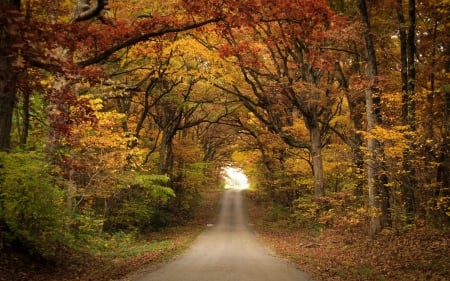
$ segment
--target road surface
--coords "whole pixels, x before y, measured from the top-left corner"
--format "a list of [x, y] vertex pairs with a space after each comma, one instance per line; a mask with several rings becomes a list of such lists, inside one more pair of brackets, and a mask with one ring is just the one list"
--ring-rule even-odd
[[190, 249], [184, 254], [154, 271], [138, 277], [135, 281], [267, 281], [304, 281], [311, 280], [308, 275], [298, 270], [291, 265], [273, 256], [261, 245], [257, 242], [249, 227], [243, 202], [241, 190], [226, 190], [222, 196], [220, 212], [217, 223], [209, 228], [199, 236]]

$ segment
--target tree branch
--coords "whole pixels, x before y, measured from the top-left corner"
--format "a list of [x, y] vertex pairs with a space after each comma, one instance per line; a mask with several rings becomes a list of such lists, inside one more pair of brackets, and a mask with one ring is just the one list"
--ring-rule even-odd
[[221, 21], [221, 18], [213, 18], [211, 19], [194, 23], [179, 27], [164, 27], [160, 30], [147, 33], [127, 40], [112, 47], [108, 49], [102, 53], [96, 56], [80, 62], [77, 62], [79, 66], [83, 67], [95, 64], [104, 61], [116, 52], [127, 47], [129, 47], [141, 42], [149, 40], [149, 39], [171, 33], [181, 32], [197, 28], [211, 23], [215, 23]]

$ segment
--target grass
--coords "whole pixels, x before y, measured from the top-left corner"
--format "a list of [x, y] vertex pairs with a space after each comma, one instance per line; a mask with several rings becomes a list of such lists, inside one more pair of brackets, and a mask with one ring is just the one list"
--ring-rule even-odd
[[81, 245], [77, 245], [78, 250], [81, 250], [91, 255], [106, 258], [122, 259], [131, 258], [145, 253], [163, 250], [174, 245], [174, 241], [170, 240], [146, 240], [134, 233], [117, 232], [112, 234], [104, 234], [101, 236], [97, 236], [87, 237], [84, 241], [85, 243]]

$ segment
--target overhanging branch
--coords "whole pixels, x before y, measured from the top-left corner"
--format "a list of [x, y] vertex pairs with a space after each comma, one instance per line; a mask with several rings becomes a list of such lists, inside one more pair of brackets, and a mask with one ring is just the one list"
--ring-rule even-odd
[[129, 47], [148, 40], [151, 38], [158, 37], [166, 34], [173, 33], [181, 32], [197, 28], [209, 24], [218, 22], [222, 20], [221, 18], [215, 18], [203, 21], [194, 23], [179, 27], [164, 27], [160, 30], [151, 32], [129, 39], [110, 48], [98, 55], [89, 59], [77, 63], [79, 66], [84, 67], [98, 63], [102, 62], [108, 58], [116, 52], [127, 47]]

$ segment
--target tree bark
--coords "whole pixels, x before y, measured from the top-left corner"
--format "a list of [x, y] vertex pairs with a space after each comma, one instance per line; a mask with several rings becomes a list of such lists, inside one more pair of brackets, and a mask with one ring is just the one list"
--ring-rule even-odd
[[[402, 99], [402, 125], [407, 126], [410, 132], [416, 131], [416, 120], [415, 87], [415, 83], [416, 75], [414, 58], [415, 54], [416, 10], [416, 4], [415, 0], [408, 0], [408, 23], [406, 23], [401, 0], [397, 0], [397, 12], [399, 24], [399, 33], [401, 56]], [[401, 187], [405, 203], [405, 213], [407, 223], [411, 223], [414, 217], [415, 191], [417, 183], [416, 172], [414, 166], [414, 143], [409, 133], [406, 137], [410, 143], [410, 147], [403, 152], [403, 167], [404, 173], [401, 182]]]
[[12, 120], [13, 112], [15, 104], [16, 96], [16, 74], [9, 72], [8, 62], [6, 58], [0, 55], [0, 150], [6, 150], [10, 148], [11, 144], [11, 138]]
[[383, 170], [383, 148], [379, 141], [370, 135], [371, 131], [377, 126], [381, 124], [381, 117], [379, 109], [380, 97], [380, 92], [377, 86], [377, 64], [375, 48], [372, 37], [367, 5], [365, 0], [359, 0], [359, 9], [364, 27], [363, 33], [368, 61], [368, 65], [366, 70], [366, 74], [370, 82], [365, 91], [366, 111], [368, 137], [367, 144], [368, 155], [367, 166], [367, 180], [369, 192], [369, 208], [370, 218], [369, 235], [372, 237], [376, 236], [381, 230], [386, 222], [389, 221], [388, 206], [385, 184], [387, 180]]
[[162, 174], [170, 174], [172, 169], [171, 169], [173, 165], [173, 148], [172, 144], [173, 140], [173, 134], [171, 137], [171, 133], [167, 132], [163, 132], [162, 142], [161, 143], [159, 155], [159, 173]]
[[4, 9], [0, 14], [0, 95], [0, 150], [6, 150], [10, 148], [11, 144], [12, 116], [16, 100], [17, 76], [18, 74], [13, 71], [13, 60], [17, 55], [12, 47], [13, 39], [9, 31], [14, 23], [9, 20], [13, 17], [11, 11], [17, 10], [20, 6], [20, 1], [0, 0], [0, 6]]
[[309, 128], [310, 132], [311, 144], [311, 153], [313, 166], [314, 188], [314, 197], [321, 197], [325, 195], [324, 184], [323, 162], [322, 159], [322, 139], [320, 129], [318, 122], [315, 124], [311, 124], [314, 125]]

